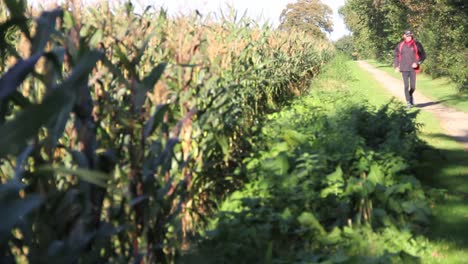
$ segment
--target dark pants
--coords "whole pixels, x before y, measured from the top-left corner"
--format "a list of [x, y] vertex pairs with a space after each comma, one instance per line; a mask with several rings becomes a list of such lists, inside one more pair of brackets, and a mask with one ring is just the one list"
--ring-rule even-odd
[[404, 85], [405, 97], [407, 102], [409, 103], [413, 103], [412, 96], [415, 90], [416, 80], [416, 76], [415, 71], [401, 71]]

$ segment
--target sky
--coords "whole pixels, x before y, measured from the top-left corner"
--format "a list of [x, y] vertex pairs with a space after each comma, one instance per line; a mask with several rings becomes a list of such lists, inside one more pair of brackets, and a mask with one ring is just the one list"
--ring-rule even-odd
[[[228, 4], [238, 10], [240, 16], [246, 12], [246, 15], [261, 22], [267, 22], [275, 26], [279, 24], [279, 18], [282, 11], [286, 8], [287, 4], [296, 2], [298, 0], [132, 0], [136, 8], [144, 9], [149, 3], [157, 7], [163, 6], [171, 15], [184, 14], [198, 10], [201, 14], [216, 13], [222, 9], [226, 9]], [[325, 4], [329, 5], [333, 11], [332, 19], [334, 23], [333, 32], [327, 36], [332, 40], [336, 40], [345, 35], [351, 34], [346, 28], [342, 19], [338, 13], [338, 9], [345, 4], [345, 0], [320, 0]], [[47, 3], [68, 1], [66, 0], [29, 0], [28, 2], [41, 5]], [[107, 0], [115, 4], [124, 2], [127, 0]], [[97, 0], [81, 0], [82, 3], [90, 3]]]
[[[279, 25], [279, 18], [282, 11], [288, 3], [297, 2], [294, 0], [160, 0], [155, 3], [156, 6], [162, 6], [166, 8], [170, 14], [186, 13], [197, 9], [200, 13], [205, 14], [212, 12], [217, 12], [228, 4], [232, 6], [239, 11], [239, 14], [246, 12], [247, 16], [258, 19], [261, 21], [267, 21], [274, 25]], [[336, 40], [345, 35], [350, 33], [346, 28], [342, 19], [338, 13], [338, 9], [345, 4], [345, 0], [322, 0], [323, 3], [329, 5], [333, 11], [333, 17], [334, 31], [328, 36], [332, 40]]]

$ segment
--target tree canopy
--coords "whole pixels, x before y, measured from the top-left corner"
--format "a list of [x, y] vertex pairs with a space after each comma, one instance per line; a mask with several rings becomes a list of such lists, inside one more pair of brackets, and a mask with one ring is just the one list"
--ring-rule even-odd
[[326, 37], [324, 32], [331, 33], [333, 30], [333, 25], [331, 17], [332, 13], [332, 9], [327, 5], [323, 4], [320, 0], [298, 0], [297, 2], [288, 4], [282, 12], [280, 19], [281, 23], [279, 28], [286, 30], [295, 29], [300, 30], [315, 36]]

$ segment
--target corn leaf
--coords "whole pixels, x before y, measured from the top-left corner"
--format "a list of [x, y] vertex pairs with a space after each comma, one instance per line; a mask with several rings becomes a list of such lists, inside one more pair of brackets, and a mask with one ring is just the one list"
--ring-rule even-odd
[[108, 175], [102, 172], [85, 169], [80, 168], [72, 169], [64, 167], [59, 167], [45, 166], [38, 169], [38, 172], [50, 172], [63, 175], [74, 175], [85, 181], [96, 185], [105, 188], [107, 187], [106, 181], [110, 178]]
[[20, 61], [16, 64], [4, 74], [0, 80], [0, 100], [12, 94], [17, 88], [24, 80], [28, 74], [32, 73], [36, 64], [39, 59], [44, 53], [38, 53], [25, 60]]

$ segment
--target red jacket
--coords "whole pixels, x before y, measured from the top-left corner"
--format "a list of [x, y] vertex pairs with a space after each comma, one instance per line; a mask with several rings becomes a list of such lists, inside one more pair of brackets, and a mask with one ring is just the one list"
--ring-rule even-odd
[[419, 67], [415, 70], [412, 66], [413, 63], [417, 63], [419, 65], [423, 63], [426, 58], [426, 54], [422, 45], [422, 44], [417, 41], [413, 41], [412, 43], [406, 44], [405, 41], [401, 41], [396, 47], [394, 51], [394, 68], [399, 67], [401, 71], [411, 71], [418, 70]]

